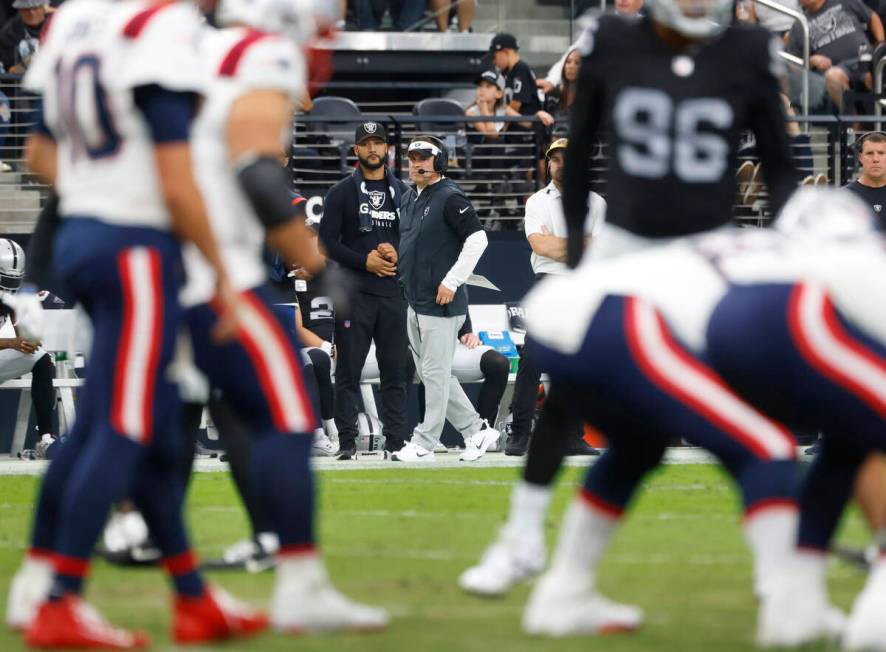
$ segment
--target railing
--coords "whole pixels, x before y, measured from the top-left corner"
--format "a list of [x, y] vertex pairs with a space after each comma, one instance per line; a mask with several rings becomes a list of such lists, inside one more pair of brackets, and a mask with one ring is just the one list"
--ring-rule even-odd
[[784, 59], [791, 63], [803, 66], [803, 71], [801, 97], [802, 115], [809, 115], [809, 83], [810, 61], [810, 37], [808, 20], [803, 12], [788, 8], [779, 3], [774, 0], [753, 0], [779, 13], [784, 14], [793, 18], [800, 23], [803, 34], [803, 54], [802, 61], [796, 61], [796, 58], [786, 53], [781, 53]]

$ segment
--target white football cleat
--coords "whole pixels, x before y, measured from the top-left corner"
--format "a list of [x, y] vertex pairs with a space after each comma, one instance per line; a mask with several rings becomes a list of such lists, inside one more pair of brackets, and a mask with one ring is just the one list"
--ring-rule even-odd
[[545, 543], [542, 535], [532, 536], [523, 535], [519, 537], [512, 534], [508, 527], [503, 527], [496, 540], [487, 548], [478, 564], [464, 571], [459, 578], [458, 585], [466, 592], [482, 596], [491, 597], [503, 596], [516, 585], [537, 575], [544, 569], [546, 554]]
[[333, 443], [322, 428], [318, 428], [315, 432], [312, 444], [312, 455], [320, 457], [331, 457], [336, 455], [339, 451], [339, 447]]
[[845, 628], [846, 617], [840, 610], [830, 603], [825, 588], [813, 577], [806, 573], [786, 572], [769, 585], [759, 607], [756, 641], [758, 646], [787, 648], [803, 646], [819, 640], [837, 640]]
[[49, 592], [53, 578], [54, 572], [51, 561], [47, 558], [25, 558], [22, 565], [13, 577], [10, 587], [7, 604], [6, 615], [6, 623], [9, 628], [14, 630], [23, 631], [29, 627], [35, 616], [40, 605], [46, 598]]
[[843, 638], [843, 649], [848, 650], [859, 650], [886, 651], [886, 584], [886, 564], [879, 562], [874, 565], [870, 573], [868, 580], [864, 588], [855, 599]]
[[386, 610], [353, 602], [338, 591], [332, 585], [320, 560], [315, 556], [293, 560], [281, 560], [277, 570], [277, 579], [272, 599], [270, 619], [271, 625], [275, 630], [285, 633], [329, 632], [346, 630], [351, 631], [379, 631], [387, 628], [390, 618]]
[[523, 630], [528, 634], [558, 637], [574, 635], [595, 635], [634, 631], [643, 624], [643, 611], [639, 607], [612, 602], [601, 595], [595, 590], [593, 574], [587, 572], [565, 573], [561, 570], [546, 572], [537, 583], [531, 594], [523, 616]]
[[391, 459], [395, 461], [420, 463], [435, 462], [435, 454], [433, 450], [427, 450], [420, 446], [411, 442], [407, 442], [402, 449], [393, 453]]
[[482, 457], [490, 447], [494, 445], [498, 440], [500, 436], [500, 432], [491, 427], [484, 421], [484, 427], [479, 431], [473, 435], [465, 438], [465, 443], [466, 447], [460, 456], [460, 460], [465, 461], [475, 461]]

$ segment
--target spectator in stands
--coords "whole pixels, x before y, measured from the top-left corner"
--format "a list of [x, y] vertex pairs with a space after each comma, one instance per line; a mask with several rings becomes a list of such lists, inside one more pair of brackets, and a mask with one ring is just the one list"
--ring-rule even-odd
[[[785, 38], [794, 23], [793, 17], [751, 0], [742, 0], [736, 3], [736, 17], [739, 21], [757, 23], [779, 37]], [[775, 0], [780, 6], [796, 11], [801, 11], [799, 0]]]
[[[879, 16], [860, 0], [800, 0], [809, 22], [810, 42], [810, 67], [819, 74], [810, 75], [810, 110], [821, 102], [824, 89], [837, 109], [843, 113], [843, 93], [852, 87], [858, 89], [872, 89], [872, 78], [870, 68], [870, 57], [872, 45], [864, 31], [869, 26], [875, 40], [875, 45], [884, 41], [884, 28]], [[790, 53], [801, 57], [803, 49], [803, 30], [797, 21], [788, 34], [785, 49]], [[792, 89], [791, 100], [797, 104], [799, 96], [799, 86], [792, 75]]]
[[384, 432], [389, 452], [400, 449], [408, 433], [406, 423], [406, 358], [408, 354], [406, 328], [406, 305], [396, 276], [400, 233], [400, 205], [406, 186], [385, 167], [387, 156], [387, 138], [384, 125], [368, 120], [356, 127], [354, 151], [359, 162], [355, 171], [330, 189], [324, 200], [324, 217], [320, 223], [319, 236], [331, 259], [349, 272], [358, 289], [350, 295], [350, 313], [345, 320], [336, 315], [335, 341], [337, 349], [335, 410], [340, 450], [339, 459], [354, 459], [356, 454], [357, 421], [361, 372], [372, 341], [375, 341], [380, 371]]
[[550, 114], [542, 110], [542, 97], [537, 87], [535, 74], [529, 66], [520, 58], [518, 41], [512, 34], [504, 33], [498, 33], [493, 38], [490, 45], [490, 50], [493, 55], [493, 63], [502, 73], [505, 77], [505, 88], [504, 93], [506, 101], [509, 107], [523, 116], [537, 116], [544, 126], [552, 126], [554, 119]]
[[554, 133], [564, 135], [568, 128], [568, 123], [575, 97], [575, 90], [582, 59], [580, 52], [576, 47], [566, 53], [562, 69], [561, 80], [557, 85], [545, 94], [545, 110], [554, 117], [557, 122], [554, 127]]
[[12, 5], [18, 12], [0, 31], [0, 62], [7, 73], [23, 73], [27, 68], [32, 57], [38, 51], [40, 34], [48, 14], [48, 6], [46, 0], [15, 0]]
[[[521, 115], [504, 101], [505, 79], [497, 70], [491, 69], [483, 72], [477, 80], [476, 85], [476, 98], [474, 103], [465, 110], [465, 114], [469, 116], [506, 116], [517, 117]], [[478, 121], [471, 124], [474, 129], [482, 134], [484, 142], [498, 140], [501, 134], [507, 130], [511, 123], [503, 121]]]
[[430, 8], [434, 15], [439, 32], [445, 32], [449, 30], [453, 14], [457, 16], [458, 32], [468, 32], [472, 31], [472, 22], [476, 7], [476, 0], [429, 0]]
[[[550, 274], [561, 274], [566, 272], [566, 226], [561, 199], [565, 153], [568, 143], [565, 137], [552, 142], [545, 153], [550, 181], [548, 185], [531, 196], [526, 203], [524, 227], [527, 239], [532, 250], [530, 261], [537, 281]], [[512, 431], [505, 450], [507, 455], [523, 455], [527, 451], [541, 372], [524, 347], [516, 376], [512, 406]], [[605, 218], [606, 202], [600, 195], [591, 191], [589, 199], [589, 213], [585, 223], [585, 233], [589, 238], [599, 231]], [[579, 420], [573, 420], [568, 424], [572, 434], [567, 454], [598, 454], [583, 441], [583, 423]]]
[[879, 131], [873, 131], [866, 134], [859, 140], [858, 149], [859, 162], [861, 169], [861, 175], [845, 187], [854, 192], [870, 205], [878, 220], [882, 229], [886, 230], [886, 133]]
[[362, 30], [377, 30], [386, 10], [389, 11], [396, 30], [403, 31], [415, 26], [423, 17], [427, 4], [427, 0], [354, 0], [354, 10], [357, 29]]

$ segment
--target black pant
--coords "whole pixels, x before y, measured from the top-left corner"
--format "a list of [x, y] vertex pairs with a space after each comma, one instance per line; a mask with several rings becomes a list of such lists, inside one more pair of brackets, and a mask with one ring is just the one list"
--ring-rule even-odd
[[405, 376], [408, 347], [406, 329], [406, 301], [401, 297], [385, 297], [359, 292], [353, 296], [349, 320], [336, 320], [335, 328], [337, 356], [335, 378], [335, 420], [339, 433], [340, 446], [342, 450], [352, 447], [357, 435], [357, 417], [359, 410], [359, 391], [361, 372], [371, 345], [374, 339], [380, 376], [380, 386], [382, 402], [382, 418], [387, 449], [399, 451], [409, 434], [406, 430], [406, 380]]

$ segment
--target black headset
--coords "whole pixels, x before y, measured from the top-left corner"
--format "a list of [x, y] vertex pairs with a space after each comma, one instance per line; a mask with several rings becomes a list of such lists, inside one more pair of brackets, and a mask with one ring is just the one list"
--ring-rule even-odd
[[870, 136], [877, 135], [881, 136], [886, 137], [886, 132], [873, 130], [875, 131], [866, 132], [857, 139], [855, 144], [857, 155], [861, 155], [864, 143]]
[[446, 147], [440, 139], [434, 136], [426, 135], [415, 136], [412, 142], [427, 142], [432, 144], [438, 148], [439, 152], [433, 156], [433, 171], [443, 174], [447, 171], [448, 157]]

